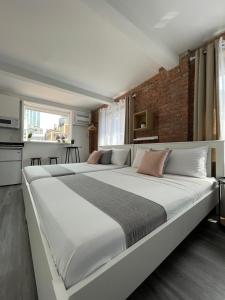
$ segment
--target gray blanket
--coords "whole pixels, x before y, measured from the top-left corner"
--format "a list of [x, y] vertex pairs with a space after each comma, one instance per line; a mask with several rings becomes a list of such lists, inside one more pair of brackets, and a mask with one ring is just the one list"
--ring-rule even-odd
[[62, 176], [75, 174], [76, 173], [70, 170], [65, 167], [55, 164], [57, 165], [47, 165], [41, 166], [48, 172], [49, 172], [52, 177]]
[[127, 191], [110, 185], [84, 175], [85, 174], [77, 174], [75, 179], [74, 176], [59, 177], [57, 178], [61, 181], [76, 193], [108, 215], [121, 225], [126, 237], [127, 248], [129, 247], [152, 231], [167, 220], [167, 215], [165, 209], [160, 205], [150, 200]]

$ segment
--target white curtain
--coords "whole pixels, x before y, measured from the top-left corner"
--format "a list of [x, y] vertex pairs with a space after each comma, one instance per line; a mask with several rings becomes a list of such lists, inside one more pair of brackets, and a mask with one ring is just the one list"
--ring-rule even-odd
[[108, 145], [119, 145], [124, 144], [125, 124], [125, 100], [123, 100], [114, 103], [105, 108], [101, 108], [99, 111], [99, 125], [98, 140], [98, 144], [99, 146]]
[[218, 106], [219, 116], [219, 124], [220, 138], [221, 140], [225, 140], [225, 41], [222, 39], [224, 38], [220, 38], [218, 46], [218, 62], [219, 80], [218, 102], [219, 108]]

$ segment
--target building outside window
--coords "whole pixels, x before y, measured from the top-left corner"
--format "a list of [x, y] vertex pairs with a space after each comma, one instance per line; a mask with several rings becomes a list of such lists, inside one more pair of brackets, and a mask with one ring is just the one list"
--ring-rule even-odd
[[24, 102], [24, 132], [23, 137], [25, 141], [29, 140], [34, 141], [62, 142], [66, 142], [70, 141], [71, 137], [71, 111], [39, 104], [28, 102]]

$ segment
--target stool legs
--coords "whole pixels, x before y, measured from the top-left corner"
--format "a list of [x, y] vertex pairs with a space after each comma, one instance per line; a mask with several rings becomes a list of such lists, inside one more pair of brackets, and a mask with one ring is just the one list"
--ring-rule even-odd
[[80, 159], [79, 148], [76, 148], [77, 152], [78, 161], [80, 164]]
[[[71, 157], [71, 162], [73, 162], [75, 160], [76, 164], [78, 162], [80, 162], [80, 158], [79, 147], [68, 147], [67, 146], [66, 151], [65, 163], [69, 163]], [[73, 159], [73, 148], [74, 150], [74, 160]]]
[[66, 154], [65, 163], [69, 162], [67, 163], [69, 163], [70, 149], [71, 148], [67, 148], [66, 150]]
[[77, 153], [76, 148], [74, 148], [75, 157], [75, 161], [77, 164]]
[[41, 165], [41, 158], [31, 158], [31, 163], [30, 161], [31, 166], [34, 166], [36, 161], [37, 163], [37, 165]]
[[52, 164], [52, 161], [55, 160], [55, 164], [58, 164], [58, 158], [56, 157], [49, 157], [49, 164]]

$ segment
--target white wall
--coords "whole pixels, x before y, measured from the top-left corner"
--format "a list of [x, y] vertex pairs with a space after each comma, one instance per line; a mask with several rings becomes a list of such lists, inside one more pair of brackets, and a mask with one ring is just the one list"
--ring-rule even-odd
[[82, 147], [80, 150], [81, 161], [86, 161], [89, 155], [89, 133], [87, 127], [81, 126], [73, 126], [73, 137], [75, 141], [75, 145]]
[[[64, 163], [65, 159], [65, 151], [64, 144], [53, 143], [25, 142], [24, 151], [23, 150], [24, 165], [30, 164], [30, 158], [36, 156], [41, 156], [43, 163], [48, 163], [48, 156], [60, 156], [59, 162]], [[14, 95], [7, 95], [0, 92], [0, 116], [21, 118], [21, 102], [20, 98]], [[89, 135], [87, 127], [81, 126], [73, 126], [72, 131], [72, 137], [75, 141], [75, 145], [82, 147], [80, 150], [81, 161], [86, 161], [89, 153]], [[0, 127], [0, 142], [6, 142], [10, 141], [15, 142], [20, 142], [22, 137], [21, 130], [15, 129], [8, 129]], [[76, 110], [76, 107], [70, 106], [65, 105], [39, 99], [36, 100], [32, 99], [29, 101], [65, 108], [71, 110]], [[80, 107], [78, 111], [83, 111]]]

